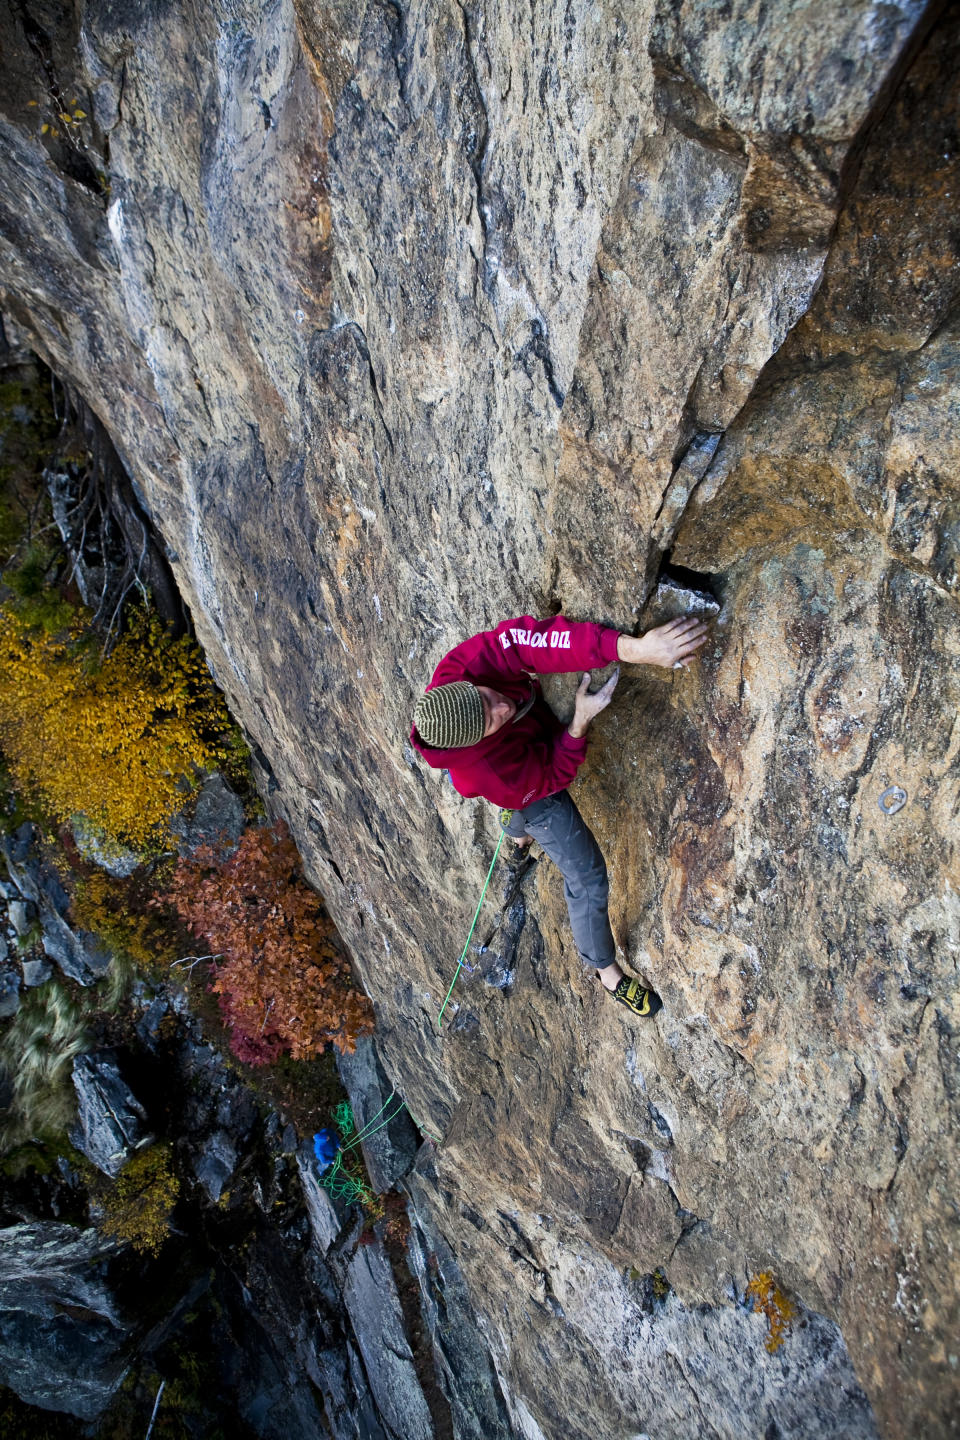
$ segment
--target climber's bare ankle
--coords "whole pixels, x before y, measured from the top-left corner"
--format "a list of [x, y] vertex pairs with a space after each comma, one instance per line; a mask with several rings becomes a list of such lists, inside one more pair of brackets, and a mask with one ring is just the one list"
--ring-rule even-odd
[[597, 974], [599, 979], [606, 989], [612, 992], [623, 977], [624, 973], [618, 963], [614, 962], [601, 969], [598, 969]]

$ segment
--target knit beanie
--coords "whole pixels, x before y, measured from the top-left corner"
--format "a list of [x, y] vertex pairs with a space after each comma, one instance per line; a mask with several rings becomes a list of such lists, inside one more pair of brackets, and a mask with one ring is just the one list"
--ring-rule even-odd
[[481, 697], [476, 687], [468, 682], [453, 682], [430, 689], [417, 701], [414, 717], [415, 726], [422, 740], [430, 747], [443, 749], [470, 746], [483, 739], [485, 719]]

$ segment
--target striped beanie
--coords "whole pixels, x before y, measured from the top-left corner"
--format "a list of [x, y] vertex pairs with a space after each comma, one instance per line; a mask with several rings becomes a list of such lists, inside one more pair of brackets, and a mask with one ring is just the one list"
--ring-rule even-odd
[[414, 715], [414, 722], [421, 739], [430, 747], [443, 749], [470, 746], [483, 739], [485, 719], [480, 693], [472, 683], [460, 681], [438, 686], [425, 693], [417, 702]]

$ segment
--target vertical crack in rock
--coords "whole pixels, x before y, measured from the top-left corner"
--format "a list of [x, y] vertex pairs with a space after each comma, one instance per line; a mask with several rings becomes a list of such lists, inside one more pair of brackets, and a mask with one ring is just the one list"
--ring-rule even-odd
[[396, 73], [400, 97], [405, 108], [409, 111], [409, 98], [407, 88], [410, 59], [406, 52], [407, 48], [407, 17], [400, 0], [375, 0], [376, 4], [385, 14], [391, 35], [389, 51]]
[[463, 126], [463, 144], [474, 180], [476, 209], [481, 229], [483, 249], [478, 261], [484, 291], [491, 303], [493, 299], [493, 277], [488, 259], [489, 225], [488, 205], [484, 194], [484, 170], [490, 136], [489, 116], [478, 71], [476, 49], [479, 44], [470, 12], [462, 0], [457, 0], [463, 27], [463, 47], [466, 70], [466, 82], [461, 90], [459, 101]]
[[349, 329], [358, 337], [360, 352], [366, 363], [370, 382], [371, 392], [378, 418], [386, 435], [390, 449], [394, 449], [393, 437], [385, 418], [383, 403], [372, 359], [367, 342], [366, 334], [358, 322], [353, 320], [343, 321], [339, 328]]
[[524, 347], [517, 354], [516, 361], [530, 376], [529, 358], [534, 357], [542, 366], [544, 375], [552, 398], [558, 410], [563, 406], [564, 396], [557, 384], [545, 323], [540, 319], [534, 319], [531, 323], [531, 337]]

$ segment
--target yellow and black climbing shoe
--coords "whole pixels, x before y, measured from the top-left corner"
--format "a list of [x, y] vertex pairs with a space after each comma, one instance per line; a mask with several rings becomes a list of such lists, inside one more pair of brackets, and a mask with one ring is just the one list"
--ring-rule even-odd
[[656, 992], [642, 986], [639, 980], [625, 975], [618, 983], [613, 993], [614, 999], [623, 1005], [635, 1015], [643, 1017], [653, 1017], [662, 1007], [662, 1001]]

